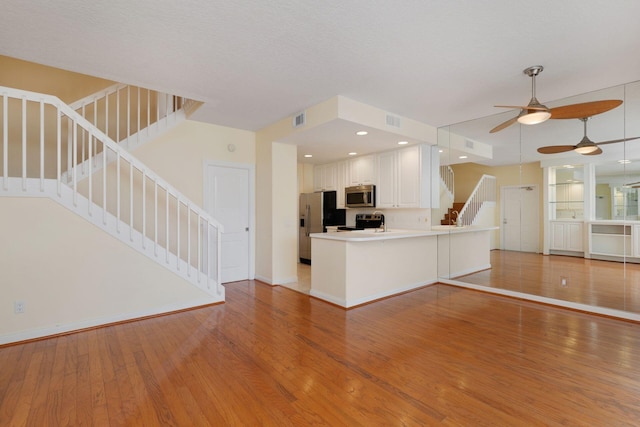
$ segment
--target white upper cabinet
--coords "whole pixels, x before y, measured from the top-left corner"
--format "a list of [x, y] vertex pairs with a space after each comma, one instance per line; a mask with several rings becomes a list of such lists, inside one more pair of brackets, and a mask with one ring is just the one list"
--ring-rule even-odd
[[430, 198], [431, 182], [430, 147], [417, 145], [402, 149], [378, 154], [378, 175], [377, 194], [378, 200], [377, 207], [384, 208], [423, 208], [430, 207]]
[[[380, 208], [424, 208], [437, 207], [439, 196], [437, 189], [432, 189], [432, 184], [439, 185], [437, 176], [439, 169], [437, 153], [432, 155], [432, 146], [424, 144], [387, 152], [359, 157], [314, 167], [314, 191], [337, 191], [337, 208], [345, 208], [344, 197], [345, 187], [354, 185], [375, 184], [377, 195], [376, 206]], [[434, 200], [431, 200], [432, 191], [435, 196]]]
[[326, 191], [337, 190], [338, 186], [338, 167], [337, 163], [331, 163], [333, 164], [318, 165], [314, 167], [314, 191]]
[[368, 155], [355, 158], [349, 160], [348, 164], [349, 174], [349, 185], [375, 184], [376, 176], [376, 155]]

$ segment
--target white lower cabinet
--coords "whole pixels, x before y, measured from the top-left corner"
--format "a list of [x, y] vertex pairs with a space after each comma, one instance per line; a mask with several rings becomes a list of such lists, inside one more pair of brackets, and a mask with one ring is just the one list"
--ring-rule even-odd
[[579, 252], [584, 252], [584, 227], [582, 222], [558, 221], [550, 221], [550, 242], [549, 249], [552, 250]]

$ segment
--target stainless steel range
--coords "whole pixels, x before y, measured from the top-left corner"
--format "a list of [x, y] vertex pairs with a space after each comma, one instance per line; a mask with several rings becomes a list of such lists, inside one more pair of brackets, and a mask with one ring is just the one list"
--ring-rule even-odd
[[373, 213], [371, 214], [356, 214], [355, 223], [355, 227], [345, 226], [340, 226], [336, 229], [339, 231], [355, 231], [364, 230], [370, 228], [380, 228], [384, 226], [384, 215], [381, 213]]

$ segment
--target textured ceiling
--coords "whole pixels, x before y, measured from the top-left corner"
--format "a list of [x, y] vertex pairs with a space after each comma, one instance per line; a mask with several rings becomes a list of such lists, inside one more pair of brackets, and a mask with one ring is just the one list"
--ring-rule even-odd
[[338, 94], [436, 127], [496, 113], [495, 104], [521, 105], [530, 99], [530, 82], [521, 72], [527, 65], [544, 64], [545, 70], [538, 80], [538, 100], [545, 102], [640, 79], [640, 25], [640, 2], [633, 0], [604, 1], [600, 0], [539, 0], [535, 2], [511, 0], [470, 1], [466, 0], [434, 1], [331, 0], [325, 1], [277, 0], [220, 1], [216, 0], [113, 0], [106, 2], [79, 0], [11, 0], [4, 2], [0, 22], [0, 54], [122, 82], [163, 90], [206, 102], [198, 118], [209, 122], [254, 131]]

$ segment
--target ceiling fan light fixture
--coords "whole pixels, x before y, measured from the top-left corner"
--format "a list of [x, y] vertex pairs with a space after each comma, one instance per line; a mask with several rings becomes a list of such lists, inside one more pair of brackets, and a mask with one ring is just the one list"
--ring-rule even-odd
[[519, 116], [517, 120], [519, 123], [527, 125], [532, 125], [541, 123], [547, 120], [551, 117], [551, 113], [547, 111], [533, 111], [533, 112]]
[[580, 154], [589, 154], [599, 149], [596, 145], [587, 145], [585, 146], [579, 146], [574, 149], [574, 151]]

